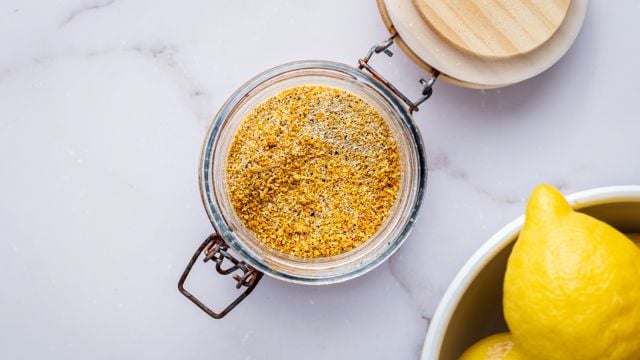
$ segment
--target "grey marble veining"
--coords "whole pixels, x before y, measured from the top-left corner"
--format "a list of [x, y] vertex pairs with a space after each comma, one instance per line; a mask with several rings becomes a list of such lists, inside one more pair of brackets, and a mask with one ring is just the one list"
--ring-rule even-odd
[[[429, 178], [423, 207], [410, 238], [388, 262], [362, 277], [339, 285], [316, 287], [295, 285], [265, 278], [253, 294], [223, 321], [210, 320], [177, 292], [177, 280], [190, 255], [211, 229], [198, 194], [197, 169], [201, 139], [214, 113], [237, 87], [266, 68], [299, 59], [325, 59], [354, 64], [367, 49], [387, 36], [373, 1], [203, 1], [175, 2], [104, 0], [25, 1], [7, 0], [0, 7], [0, 215], [0, 349], [5, 359], [134, 359], [302, 359], [417, 359], [431, 317], [444, 290], [464, 261], [496, 230], [521, 213], [530, 190], [538, 183], [549, 182], [567, 193], [599, 186], [640, 183], [640, 126], [637, 103], [640, 96], [640, 46], [634, 37], [640, 30], [640, 4], [631, 0], [617, 2], [615, 7], [600, 1], [591, 1], [584, 27], [574, 46], [558, 64], [538, 77], [505, 89], [478, 91], [437, 83], [434, 95], [416, 115], [428, 150]], [[377, 58], [378, 66], [408, 92], [415, 91], [422, 71], [396, 51], [394, 59]], [[230, 298], [231, 283], [204, 270], [196, 273], [188, 286], [217, 305]]]

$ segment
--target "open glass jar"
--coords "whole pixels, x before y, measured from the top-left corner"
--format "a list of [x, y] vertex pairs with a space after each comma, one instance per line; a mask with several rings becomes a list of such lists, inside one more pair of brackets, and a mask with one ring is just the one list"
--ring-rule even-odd
[[[181, 292], [214, 318], [222, 317], [254, 289], [263, 273], [278, 279], [301, 284], [330, 284], [352, 279], [374, 268], [390, 256], [402, 243], [410, 231], [421, 203], [426, 179], [425, 153], [422, 138], [411, 114], [418, 107], [413, 102], [406, 103], [394, 88], [375, 78], [378, 74], [369, 66], [367, 57], [361, 61], [361, 69], [338, 63], [326, 61], [304, 61], [285, 64], [263, 72], [243, 85], [228, 99], [214, 119], [205, 137], [200, 158], [199, 180], [202, 200], [216, 233], [205, 240], [194, 256], [180, 281], [179, 287]], [[397, 144], [400, 157], [400, 184], [395, 203], [380, 229], [366, 242], [345, 253], [331, 257], [309, 258], [296, 257], [267, 247], [243, 224], [233, 209], [225, 180], [226, 163], [230, 146], [237, 129], [250, 111], [263, 101], [287, 89], [301, 85], [318, 85], [341, 89], [353, 94], [367, 102], [384, 118]], [[236, 273], [237, 287], [246, 287], [245, 292], [224, 311], [217, 313], [208, 308], [184, 288], [184, 283], [192, 266], [202, 252], [206, 261], [213, 260], [219, 273], [226, 274]], [[432, 79], [425, 88], [424, 100], [430, 95]], [[374, 46], [369, 56], [377, 51]], [[238, 257], [231, 255], [230, 248]]]

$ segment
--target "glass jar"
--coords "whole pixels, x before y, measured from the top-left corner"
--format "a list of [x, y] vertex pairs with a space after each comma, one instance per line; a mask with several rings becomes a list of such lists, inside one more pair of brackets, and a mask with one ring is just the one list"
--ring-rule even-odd
[[[261, 73], [240, 87], [227, 101], [215, 117], [208, 130], [202, 147], [199, 174], [200, 189], [204, 206], [216, 233], [208, 238], [198, 249], [180, 281], [180, 291], [210, 315], [216, 318], [222, 317], [253, 290], [263, 273], [278, 279], [295, 283], [316, 285], [336, 283], [354, 278], [375, 268], [395, 252], [410, 232], [421, 203], [426, 180], [425, 151], [421, 135], [411, 114], [418, 106], [406, 98], [368, 65], [368, 60], [373, 53], [385, 51], [374, 47], [367, 57], [361, 60], [361, 69], [339, 63], [324, 61], [302, 61], [281, 65]], [[237, 129], [250, 111], [262, 102], [286, 89], [301, 85], [320, 85], [345, 90], [364, 100], [379, 112], [389, 127], [397, 144], [400, 157], [400, 184], [397, 198], [381, 228], [366, 242], [345, 253], [330, 257], [312, 258], [296, 257], [265, 246], [239, 219], [232, 206], [225, 181], [226, 162], [230, 146]], [[217, 313], [209, 309], [184, 288], [184, 282], [191, 268], [202, 252], [205, 256], [205, 261], [213, 260], [219, 273], [224, 274], [236, 273], [237, 288], [246, 287], [245, 292], [223, 312]], [[432, 81], [423, 81], [426, 90], [421, 103], [430, 95]]]

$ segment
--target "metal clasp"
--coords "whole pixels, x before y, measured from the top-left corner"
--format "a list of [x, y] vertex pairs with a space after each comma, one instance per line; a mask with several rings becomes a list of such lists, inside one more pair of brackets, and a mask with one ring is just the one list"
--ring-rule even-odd
[[418, 81], [422, 86], [422, 97], [415, 102], [411, 100], [406, 96], [369, 64], [369, 61], [373, 55], [383, 53], [390, 57], [394, 55], [388, 48], [394, 43], [394, 39], [398, 34], [394, 32], [390, 38], [379, 44], [372, 46], [366, 56], [358, 60], [360, 70], [366, 69], [372, 76], [381, 82], [391, 90], [396, 95], [406, 103], [409, 108], [409, 112], [411, 113], [419, 111], [419, 105], [431, 97], [433, 90], [433, 86], [439, 75], [439, 73], [436, 69], [429, 80], [422, 78]]
[[[221, 319], [250, 294], [262, 278], [263, 273], [257, 270], [243, 261], [237, 259], [228, 252], [228, 246], [221, 237], [216, 234], [212, 234], [200, 245], [191, 259], [184, 271], [179, 281], [178, 286], [180, 292], [202, 310], [215, 319]], [[227, 275], [239, 271], [243, 273], [233, 275], [233, 279], [236, 280], [236, 288], [246, 287], [246, 290], [242, 293], [230, 304], [225, 309], [218, 313], [213, 311], [183, 287], [190, 272], [201, 253], [205, 253], [204, 262], [213, 261], [217, 272], [222, 275]], [[224, 265], [226, 259], [228, 264]]]

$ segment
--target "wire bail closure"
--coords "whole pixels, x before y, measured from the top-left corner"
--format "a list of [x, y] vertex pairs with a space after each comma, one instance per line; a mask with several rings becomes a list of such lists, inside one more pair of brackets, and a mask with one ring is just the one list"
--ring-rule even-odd
[[[252, 292], [264, 274], [243, 261], [237, 259], [228, 252], [228, 246], [220, 236], [216, 234], [212, 234], [201, 244], [194, 254], [184, 271], [179, 281], [178, 286], [180, 292], [197, 306], [214, 319], [220, 319], [225, 316]], [[243, 272], [232, 276], [236, 283], [236, 290], [246, 286], [246, 290], [238, 296], [235, 300], [219, 313], [212, 310], [184, 288], [184, 284], [195, 263], [203, 252], [205, 256], [203, 262], [213, 261], [217, 272], [222, 275], [228, 275], [238, 271]], [[225, 266], [225, 260], [229, 263]]]
[[424, 102], [430, 98], [433, 92], [433, 86], [440, 73], [439, 71], [435, 70], [430, 79], [426, 80], [422, 78], [418, 81], [422, 86], [422, 97], [415, 102], [411, 100], [398, 89], [370, 65], [369, 62], [373, 55], [383, 53], [390, 57], [393, 57], [393, 52], [389, 48], [394, 43], [394, 39], [398, 35], [395, 31], [387, 40], [377, 45], [372, 46], [365, 57], [359, 59], [358, 61], [360, 70], [366, 70], [376, 79], [381, 82], [397, 96], [407, 104], [410, 113], [419, 111], [419, 106]]

